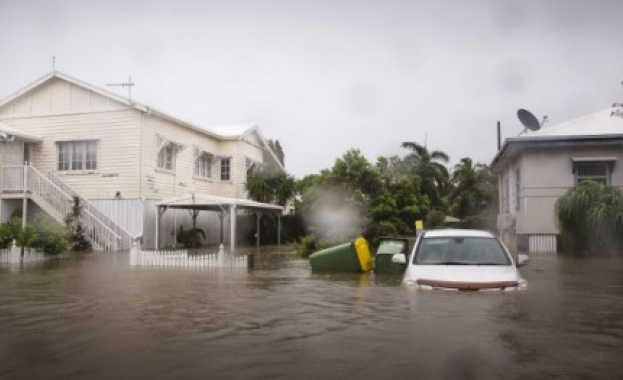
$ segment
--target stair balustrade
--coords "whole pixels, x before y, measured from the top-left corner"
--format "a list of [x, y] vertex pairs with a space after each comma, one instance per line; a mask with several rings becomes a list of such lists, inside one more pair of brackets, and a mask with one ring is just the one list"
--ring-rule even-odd
[[64, 224], [65, 217], [70, 213], [76, 197], [82, 207], [81, 220], [87, 238], [96, 246], [107, 251], [131, 248], [132, 236], [113, 220], [68, 185], [56, 175], [50, 171], [44, 174], [32, 166], [25, 166], [5, 166], [2, 181], [2, 190], [6, 192], [25, 192], [29, 194], [31, 199], [60, 223]]

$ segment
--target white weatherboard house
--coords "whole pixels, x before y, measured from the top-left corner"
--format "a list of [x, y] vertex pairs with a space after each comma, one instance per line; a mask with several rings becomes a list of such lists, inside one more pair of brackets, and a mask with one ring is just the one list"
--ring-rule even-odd
[[554, 210], [556, 201], [570, 188], [582, 181], [590, 179], [623, 188], [623, 114], [620, 108], [614, 107], [578, 119], [542, 128], [536, 131], [527, 131], [517, 137], [506, 139], [502, 147], [493, 160], [491, 166], [492, 171], [498, 175], [499, 202], [498, 228], [505, 239], [520, 250], [533, 252], [544, 251], [556, 251], [559, 232], [556, 224]]
[[[0, 218], [4, 222], [17, 215], [31, 221], [38, 212], [46, 212], [61, 223], [75, 197], [79, 195], [84, 207], [83, 214], [88, 235], [97, 248], [108, 250], [129, 248], [133, 237], [142, 236], [144, 246], [174, 246], [176, 230], [181, 226], [188, 230], [195, 223], [207, 233], [205, 243], [219, 243], [223, 236], [223, 219], [229, 220], [229, 233], [224, 236], [231, 244], [235, 239], [235, 215], [242, 209], [280, 211], [281, 207], [249, 201], [245, 189], [246, 175], [262, 165], [284, 169], [256, 126], [244, 126], [206, 129], [121, 97], [61, 73], [54, 71], [0, 102]], [[199, 213], [193, 210], [216, 211]]]

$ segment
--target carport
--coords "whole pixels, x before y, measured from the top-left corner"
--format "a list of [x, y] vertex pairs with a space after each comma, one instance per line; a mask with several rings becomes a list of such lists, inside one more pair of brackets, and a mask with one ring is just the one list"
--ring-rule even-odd
[[258, 202], [246, 199], [223, 197], [206, 194], [189, 194], [182, 196], [169, 198], [160, 201], [156, 203], [157, 210], [156, 217], [155, 245], [156, 249], [160, 249], [160, 241], [161, 219], [163, 214], [170, 209], [185, 209], [189, 211], [193, 221], [193, 228], [196, 228], [196, 221], [197, 217], [201, 211], [209, 211], [218, 213], [220, 221], [220, 242], [223, 243], [224, 239], [223, 230], [223, 221], [225, 216], [229, 216], [230, 228], [230, 251], [232, 254], [235, 250], [237, 210], [249, 210], [255, 212], [257, 220], [257, 237], [256, 241], [259, 246], [260, 226], [260, 219], [263, 212], [269, 212], [276, 213], [278, 217], [277, 241], [280, 245], [281, 221], [281, 215], [283, 211], [283, 207], [278, 205]]

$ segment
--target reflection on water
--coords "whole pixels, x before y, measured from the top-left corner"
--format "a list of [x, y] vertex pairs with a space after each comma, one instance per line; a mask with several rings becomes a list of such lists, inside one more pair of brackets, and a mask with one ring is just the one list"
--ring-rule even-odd
[[527, 292], [493, 293], [418, 292], [401, 287], [398, 276], [311, 274], [307, 261], [284, 261], [270, 269], [243, 270], [130, 268], [127, 252], [112, 254], [95, 254], [20, 268], [0, 267], [0, 378], [119, 379], [355, 379], [418, 378], [444, 379], [623, 378], [623, 262], [615, 259], [584, 259], [537, 256], [521, 271], [530, 284]]

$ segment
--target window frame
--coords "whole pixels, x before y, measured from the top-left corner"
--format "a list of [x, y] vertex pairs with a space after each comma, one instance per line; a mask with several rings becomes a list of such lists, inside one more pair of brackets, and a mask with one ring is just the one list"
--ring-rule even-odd
[[[577, 185], [583, 181], [588, 180], [592, 180], [599, 183], [603, 183], [607, 185], [611, 185], [613, 168], [616, 161], [616, 159], [612, 158], [590, 159], [581, 159], [573, 158], [572, 172], [574, 177], [574, 185]], [[581, 169], [591, 167], [600, 167], [604, 170], [604, 174], [580, 174]]]
[[231, 157], [221, 157], [219, 166], [220, 168], [220, 180], [223, 181], [231, 181], [232, 174], [231, 171]]
[[157, 134], [156, 170], [160, 171], [172, 173], [176, 170], [176, 166], [177, 156], [181, 150], [185, 149], [185, 145], [179, 143]]
[[212, 179], [212, 166], [214, 163], [214, 155], [209, 152], [196, 149], [195, 159], [194, 166], [194, 176], [201, 179]]
[[56, 148], [56, 160], [55, 167], [57, 172], [66, 173], [93, 173], [98, 171], [99, 167], [99, 139], [85, 139], [83, 140], [64, 140], [55, 142]]
[[157, 161], [157, 169], [165, 171], [172, 171], [175, 166], [175, 155], [174, 148], [172, 144], [165, 144], [158, 150]]

